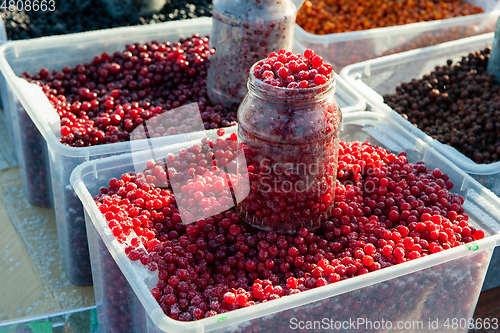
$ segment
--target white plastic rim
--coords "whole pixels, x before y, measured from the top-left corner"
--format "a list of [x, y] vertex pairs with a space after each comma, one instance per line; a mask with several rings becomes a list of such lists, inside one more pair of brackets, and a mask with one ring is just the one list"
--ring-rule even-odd
[[292, 1], [296, 7], [298, 12], [299, 8], [300, 9], [305, 1], [306, 0], [292, 0]]

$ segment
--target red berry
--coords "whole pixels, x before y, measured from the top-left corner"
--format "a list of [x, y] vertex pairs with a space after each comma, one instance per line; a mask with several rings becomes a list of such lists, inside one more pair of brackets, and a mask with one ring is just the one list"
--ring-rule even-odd
[[304, 56], [309, 59], [314, 55], [314, 51], [310, 49], [308, 49], [304, 51]]
[[321, 85], [325, 84], [328, 80], [327, 77], [321, 74], [317, 74], [319, 75], [316, 75], [314, 79], [314, 83], [317, 85]]
[[405, 254], [403, 249], [402, 249], [399, 247], [398, 247], [394, 249], [393, 253], [396, 258], [403, 258]]
[[368, 267], [370, 267], [374, 262], [373, 257], [372, 257], [368, 255], [367, 255], [362, 258], [362, 260], [364, 265]]
[[284, 78], [288, 77], [289, 75], [289, 70], [285, 67], [283, 67], [279, 69], [278, 72], [279, 77]]
[[[247, 302], [248, 302], [248, 298], [246, 294], [239, 294], [237, 295], [236, 295], [235, 299], [237, 303], [240, 307], [242, 307], [246, 306]], [[225, 302], [229, 304], [227, 301]], [[226, 299], [226, 296], [225, 297]]]
[[296, 289], [298, 287], [298, 283], [297, 279], [293, 277], [289, 277], [287, 280], [287, 288], [292, 289]]
[[397, 211], [393, 210], [391, 210], [388, 215], [389, 219], [394, 222], [398, 221], [399, 219], [399, 213]]
[[375, 253], [376, 251], [376, 249], [374, 245], [372, 244], [367, 244], [366, 246], [365, 244], [364, 251], [367, 255], [371, 255]]
[[477, 229], [475, 233], [471, 236], [475, 239], [473, 240], [479, 240], [484, 238], [485, 236], [484, 231]]
[[317, 55], [313, 57], [312, 56], [311, 63], [313, 67], [313, 68], [318, 69], [322, 64], [323, 66], [323, 58], [320, 56]]
[[230, 305], [236, 302], [236, 297], [233, 292], [228, 292], [224, 294], [224, 299], [225, 303], [229, 304]]
[[299, 88], [300, 88], [304, 89], [309, 87], [309, 82], [307, 81], [300, 81], [299, 84]]
[[66, 136], [70, 134], [71, 132], [71, 131], [70, 127], [66, 126], [62, 126], [61, 129], [61, 134], [62, 136]]

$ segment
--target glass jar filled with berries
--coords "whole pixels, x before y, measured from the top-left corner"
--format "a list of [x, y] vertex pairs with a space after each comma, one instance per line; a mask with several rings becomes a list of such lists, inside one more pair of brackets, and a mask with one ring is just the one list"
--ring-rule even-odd
[[213, 21], [210, 45], [217, 51], [210, 58], [210, 65], [207, 75], [207, 93], [212, 103], [220, 104], [228, 108], [235, 105], [239, 105], [247, 93], [247, 82], [250, 68], [253, 64], [267, 56], [270, 52], [281, 49], [291, 49], [293, 42], [293, 35], [296, 13], [296, 7], [291, 0], [215, 0], [212, 13]]
[[342, 114], [334, 95], [336, 87], [331, 65], [323, 63], [323, 59], [311, 50], [306, 50], [303, 55], [281, 50], [277, 53], [271, 53], [267, 59], [258, 62], [251, 69], [248, 84], [248, 93], [238, 110], [239, 127], [238, 132], [239, 145], [244, 157], [238, 160], [237, 195], [240, 217], [249, 224], [260, 229], [284, 233], [295, 233], [301, 226], [312, 230], [317, 228], [331, 217], [334, 204], [340, 126], [342, 121]]

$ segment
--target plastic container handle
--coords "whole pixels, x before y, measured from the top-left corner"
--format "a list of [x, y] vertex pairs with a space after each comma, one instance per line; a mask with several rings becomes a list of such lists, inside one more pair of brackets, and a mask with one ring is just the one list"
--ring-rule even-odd
[[292, 0], [292, 1], [295, 5], [297, 9], [297, 11], [299, 10], [305, 1], [306, 0]]

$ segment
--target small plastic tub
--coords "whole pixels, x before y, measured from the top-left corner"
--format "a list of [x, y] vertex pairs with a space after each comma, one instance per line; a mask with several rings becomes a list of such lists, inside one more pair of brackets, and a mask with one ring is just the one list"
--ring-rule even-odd
[[[422, 329], [428, 329], [429, 322], [439, 321], [439, 330], [444, 331], [445, 318], [472, 318], [494, 246], [500, 244], [500, 199], [454, 165], [430, 146], [396, 125], [387, 116], [371, 112], [359, 112], [345, 115], [341, 138], [345, 141], [369, 141], [395, 152], [406, 151], [410, 162], [424, 161], [428, 168], [439, 168], [448, 174], [455, 185], [452, 191], [465, 197], [464, 208], [474, 226], [485, 231], [486, 237], [481, 240], [415, 260], [295, 295], [193, 322], [182, 322], [173, 320], [165, 315], [149, 291], [157, 283], [157, 272], [152, 273], [139, 263], [130, 261], [124, 252], [124, 245], [119, 244], [111, 232], [104, 217], [97, 208], [93, 198], [102, 186], [108, 186], [111, 177], [117, 177], [126, 172], [138, 170], [136, 164], [143, 164], [152, 157], [149, 151], [86, 162], [75, 169], [71, 177], [71, 181], [85, 207], [89, 241], [92, 252], [92, 266], [95, 283], [94, 287], [101, 328], [103, 332], [116, 332], [118, 328], [111, 325], [113, 318], [124, 313], [127, 326], [120, 329], [132, 332], [252, 332], [259, 328], [261, 332], [288, 332], [316, 321], [329, 326], [319, 326], [327, 331], [359, 332], [368, 322], [391, 322], [393, 329], [400, 323]], [[178, 143], [155, 150], [156, 157], [160, 158], [171, 152], [175, 153], [201, 140], [190, 135], [176, 138]], [[350, 320], [357, 322], [355, 318], [362, 318], [366, 321], [353, 329], [342, 325]], [[101, 263], [110, 261], [111, 255], [121, 271]], [[451, 329], [452, 332], [468, 332], [468, 326]], [[111, 281], [119, 281], [117, 288], [109, 287]], [[125, 276], [130, 288], [125, 286], [121, 274]], [[147, 316], [146, 324], [139, 320]]]
[[[71, 281], [77, 284], [91, 284], [90, 264], [85, 233], [83, 208], [69, 182], [71, 171], [78, 165], [86, 161], [130, 151], [130, 143], [127, 142], [80, 148], [66, 146], [57, 141], [60, 134], [60, 122], [57, 113], [39, 88], [17, 77], [26, 71], [35, 72], [44, 66], [50, 70], [59, 69], [67, 65], [74, 66], [78, 63], [91, 61], [96, 53], [120, 51], [127, 43], [144, 42], [156, 39], [160, 41], [175, 41], [194, 34], [207, 35], [211, 32], [211, 18], [200, 18], [183, 21], [178, 21], [146, 26], [120, 28], [12, 42], [0, 49], [0, 68], [17, 98], [21, 102], [14, 113], [14, 131], [18, 146], [18, 155], [25, 193], [31, 203], [50, 207], [53, 199], [56, 216], [63, 266]], [[365, 110], [365, 103], [359, 94], [339, 78], [336, 95], [343, 112]]]
[[373, 29], [324, 35], [318, 35], [307, 32], [299, 26], [295, 26], [295, 39], [307, 48], [311, 48], [321, 55], [333, 65], [335, 70], [339, 72], [344, 67], [351, 64], [386, 55], [437, 44], [462, 38], [495, 31], [496, 21], [500, 14], [500, 3], [495, 0], [469, 0], [483, 9], [484, 13], [453, 18]]

